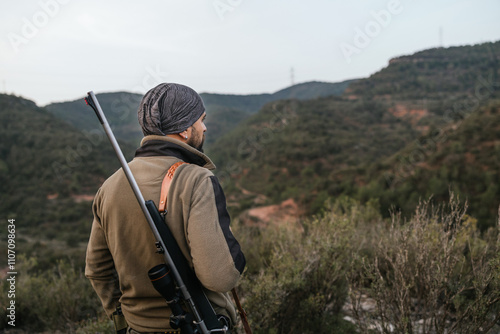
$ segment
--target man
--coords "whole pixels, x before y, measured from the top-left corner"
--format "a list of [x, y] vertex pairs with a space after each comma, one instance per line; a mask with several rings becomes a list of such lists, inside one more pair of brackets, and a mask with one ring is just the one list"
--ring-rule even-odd
[[[206, 128], [204, 122], [206, 114], [201, 97], [191, 88], [177, 84], [163, 83], [146, 93], [139, 106], [138, 117], [145, 137], [129, 165], [143, 195], [146, 200], [153, 200], [158, 207], [162, 180], [171, 166], [180, 161], [187, 163], [179, 166], [174, 175], [167, 198], [167, 210], [166, 221], [184, 255], [193, 268], [216, 312], [229, 318], [233, 325], [236, 321], [236, 312], [227, 292], [235, 287], [245, 266], [245, 258], [229, 227], [230, 219], [226, 208], [225, 197], [218, 181], [211, 171], [215, 166], [202, 150]], [[121, 168], [104, 182], [95, 197], [93, 207], [94, 218], [87, 252], [85, 273], [100, 298], [108, 317], [120, 305], [129, 327], [128, 333], [172, 332], [169, 322], [170, 311], [165, 301], [154, 288], [147, 275], [150, 268], [164, 262], [163, 257], [156, 252], [155, 239]]]

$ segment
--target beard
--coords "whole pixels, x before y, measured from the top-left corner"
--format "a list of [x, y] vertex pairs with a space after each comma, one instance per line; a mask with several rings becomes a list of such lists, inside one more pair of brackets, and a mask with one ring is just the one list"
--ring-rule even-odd
[[201, 135], [196, 132], [197, 131], [192, 131], [192, 134], [188, 141], [186, 143], [192, 147], [203, 153], [203, 146], [205, 138], [205, 136], [203, 132]]
[[203, 140], [199, 146], [195, 147], [197, 150], [203, 153], [204, 153], [203, 147], [204, 139], [203, 137]]

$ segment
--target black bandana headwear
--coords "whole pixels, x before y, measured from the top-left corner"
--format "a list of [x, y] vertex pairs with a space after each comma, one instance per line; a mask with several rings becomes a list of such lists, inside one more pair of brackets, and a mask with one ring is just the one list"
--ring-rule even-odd
[[195, 123], [201, 116], [205, 110], [201, 97], [192, 89], [183, 85], [172, 83], [163, 83], [148, 91], [143, 97], [138, 110], [138, 119], [144, 135], [161, 135], [181, 133]]

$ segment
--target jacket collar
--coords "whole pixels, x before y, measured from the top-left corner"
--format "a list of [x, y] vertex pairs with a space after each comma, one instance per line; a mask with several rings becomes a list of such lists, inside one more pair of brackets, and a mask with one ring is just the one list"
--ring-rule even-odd
[[136, 150], [135, 157], [167, 156], [173, 156], [185, 162], [201, 166], [210, 170], [215, 169], [215, 166], [208, 156], [194, 148], [178, 140], [166, 136], [150, 135], [142, 139], [140, 147]]

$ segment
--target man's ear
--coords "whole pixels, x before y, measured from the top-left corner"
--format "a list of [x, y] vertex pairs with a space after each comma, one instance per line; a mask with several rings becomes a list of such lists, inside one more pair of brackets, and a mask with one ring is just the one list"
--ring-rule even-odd
[[184, 142], [187, 141], [188, 137], [188, 135], [187, 131], [182, 131], [184, 132], [173, 134], [167, 134], [166, 136], [170, 137], [174, 139], [179, 140]]

